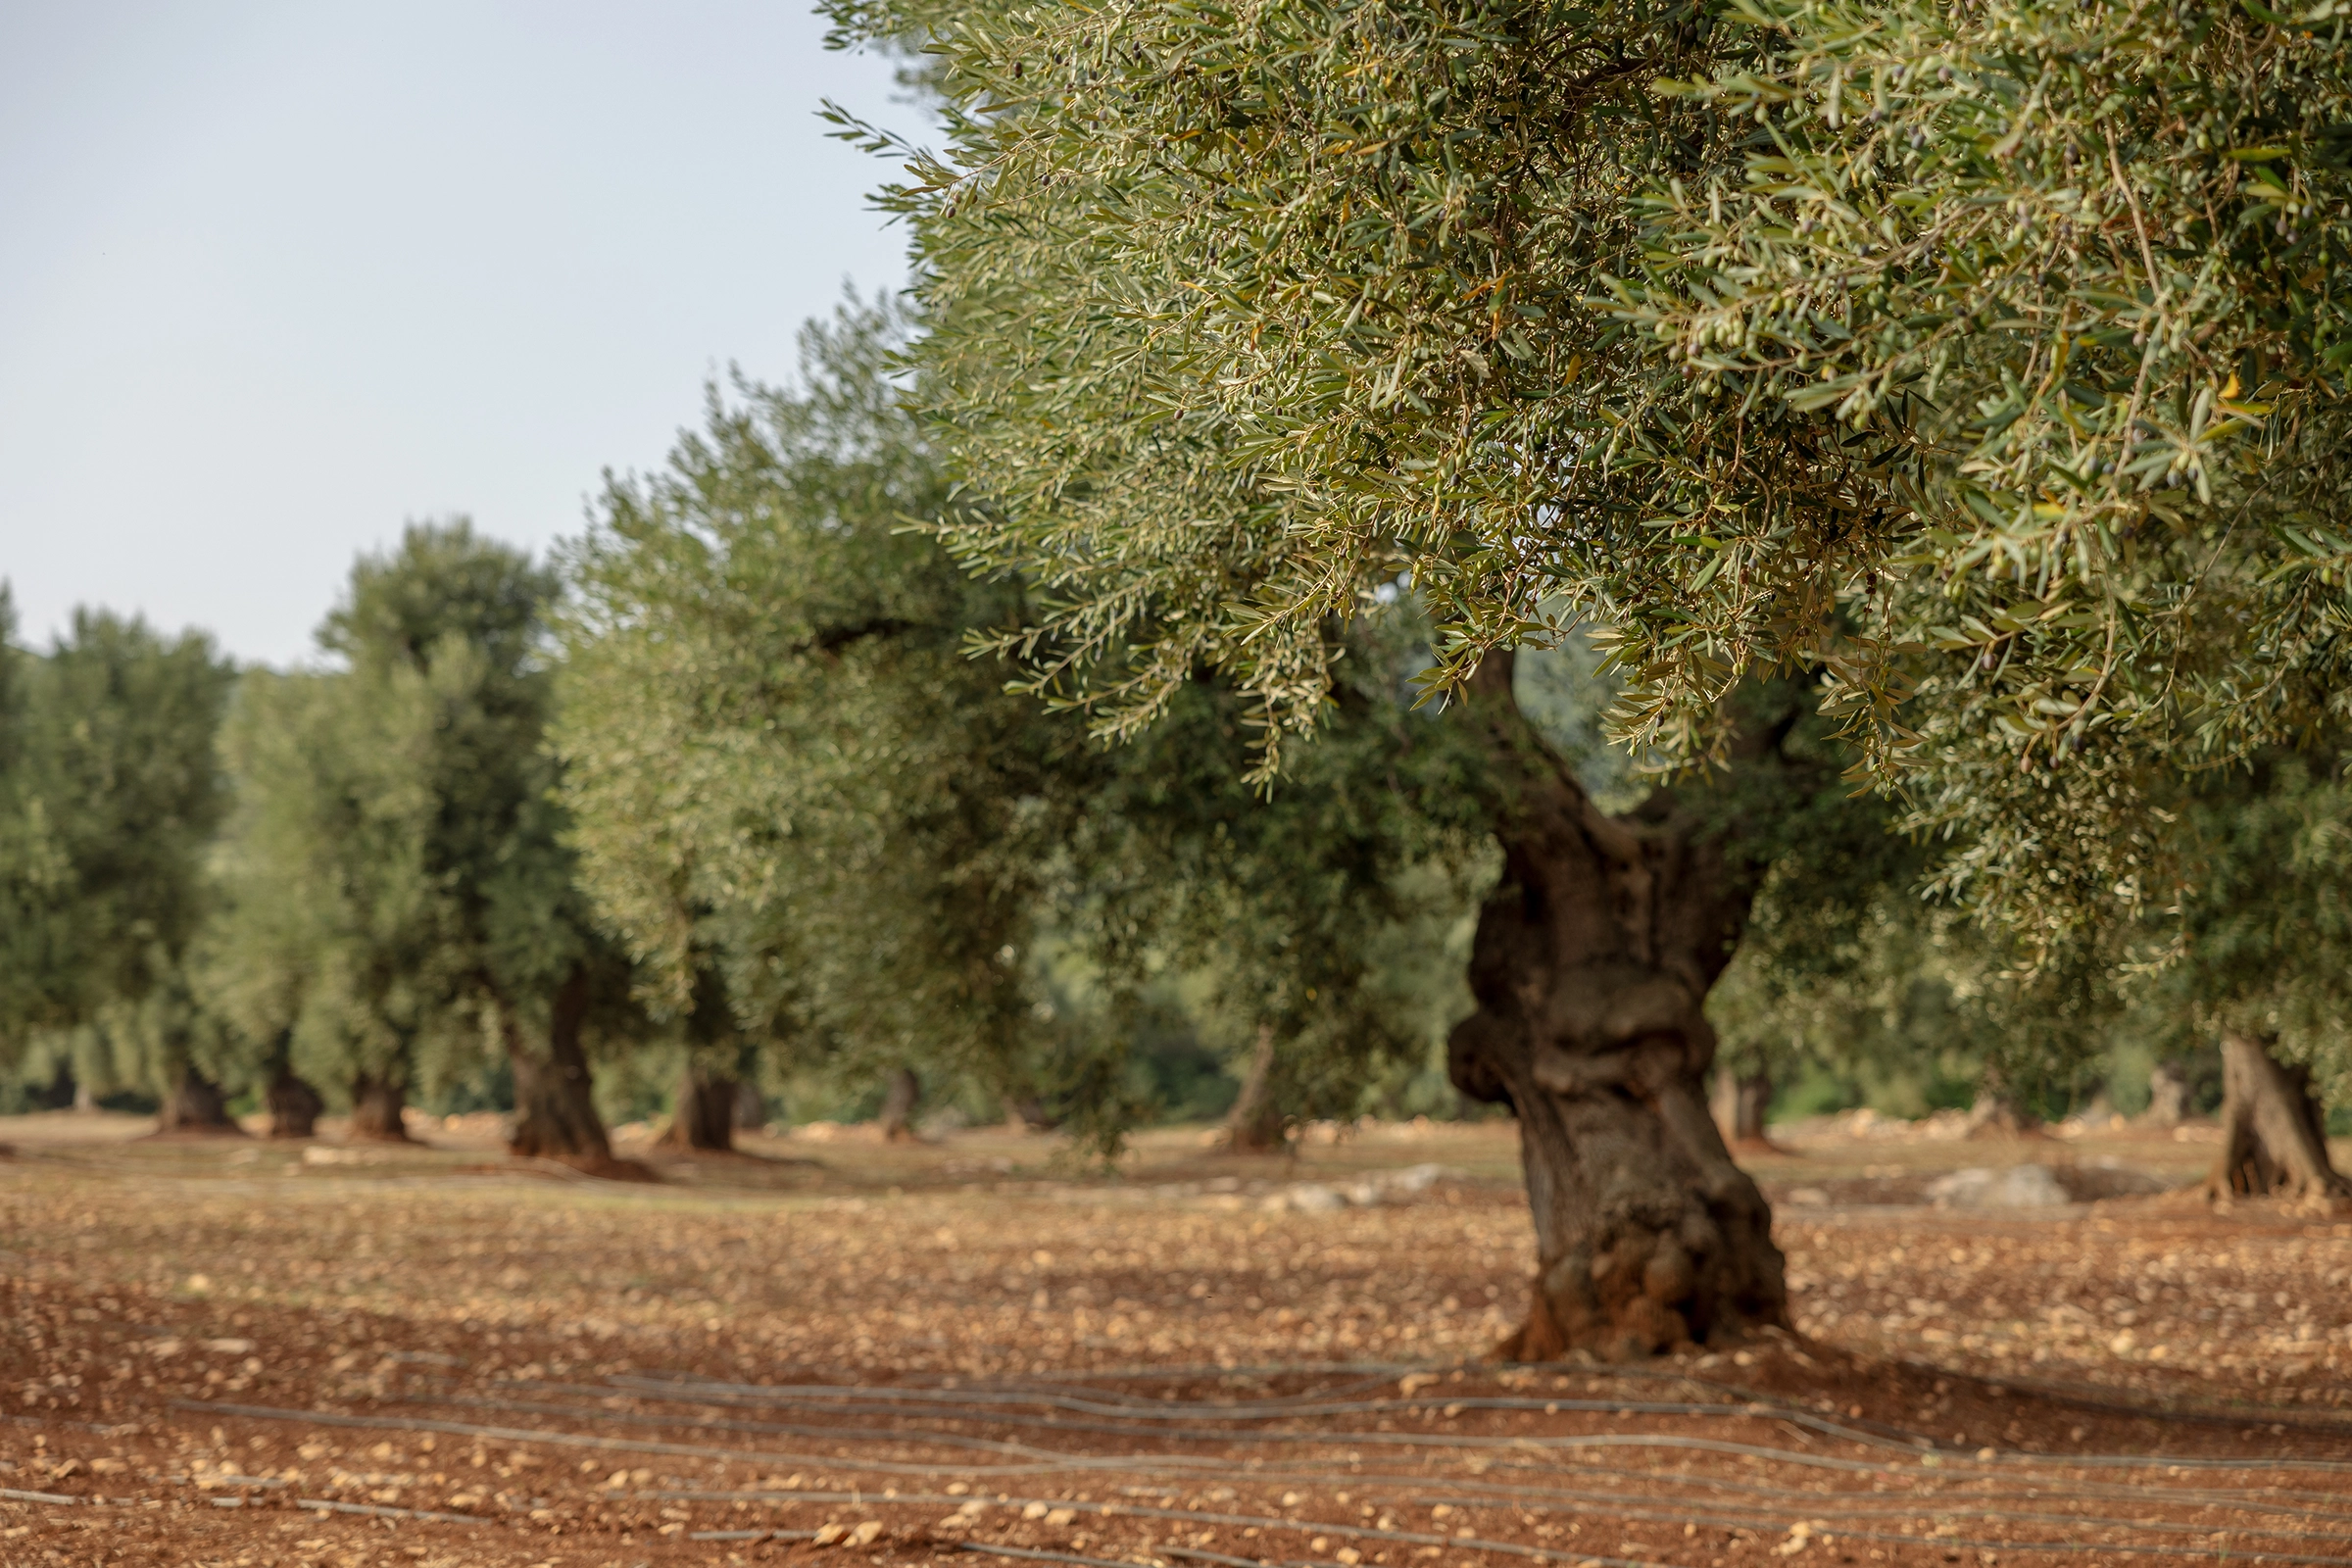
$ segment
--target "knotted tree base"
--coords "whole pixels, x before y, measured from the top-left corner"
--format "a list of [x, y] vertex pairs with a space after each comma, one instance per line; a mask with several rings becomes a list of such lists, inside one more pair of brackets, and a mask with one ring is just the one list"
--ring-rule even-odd
[[240, 1138], [247, 1136], [227, 1110], [226, 1097], [220, 1085], [193, 1068], [183, 1068], [175, 1077], [160, 1107], [158, 1128], [150, 1137], [161, 1139], [226, 1137]]
[[920, 1080], [912, 1068], [904, 1066], [891, 1073], [877, 1119], [878, 1127], [885, 1142], [919, 1142], [914, 1120], [921, 1099]]
[[1727, 1070], [1716, 1073], [1711, 1107], [1719, 1131], [1734, 1152], [1782, 1153], [1787, 1152], [1771, 1142], [1766, 1127], [1766, 1114], [1774, 1092], [1770, 1075], [1758, 1069], [1737, 1074]]
[[1260, 1024], [1239, 1095], [1221, 1129], [1220, 1148], [1231, 1153], [1266, 1154], [1289, 1152], [1285, 1116], [1273, 1084], [1276, 1070], [1275, 1032], [1270, 1024]]
[[1753, 1181], [1733, 1162], [1703, 1099], [1704, 1066], [1693, 1061], [1712, 1040], [1659, 1032], [1598, 1055], [1573, 1055], [1548, 1046], [1532, 1053], [1532, 1073], [1509, 1095], [1521, 1121], [1522, 1157], [1539, 1244], [1539, 1268], [1525, 1324], [1497, 1348], [1506, 1359], [1546, 1361], [1577, 1349], [1607, 1359], [1626, 1359], [1742, 1337], [1757, 1329], [1787, 1324], [1784, 1260], [1770, 1234], [1770, 1210]]
[[352, 1087], [353, 1108], [349, 1135], [356, 1140], [384, 1143], [415, 1143], [405, 1124], [405, 1084], [386, 1076], [362, 1074], [355, 1076]]
[[2222, 1201], [2240, 1197], [2282, 1199], [2294, 1202], [2331, 1204], [2352, 1201], [2352, 1182], [2331, 1165], [2321, 1105], [2311, 1092], [2309, 1067], [2281, 1065], [2262, 1040], [2233, 1034], [2223, 1040], [2224, 1102], [2221, 1113], [2225, 1146], [2203, 1188], [2208, 1199]]
[[641, 1163], [615, 1157], [594, 1102], [591, 1072], [580, 1035], [590, 1000], [591, 979], [584, 968], [575, 968], [554, 998], [545, 1055], [531, 1050], [514, 1010], [501, 1002], [498, 1016], [513, 1077], [515, 1101], [514, 1120], [508, 1142], [509, 1153], [521, 1158], [554, 1161], [593, 1176], [618, 1180], [657, 1182], [655, 1172]]
[[1481, 911], [1468, 977], [1479, 1006], [1449, 1037], [1448, 1076], [1466, 1097], [1511, 1105], [1517, 1115], [1540, 1266], [1526, 1325], [1499, 1348], [1512, 1359], [1549, 1359], [1575, 1349], [1612, 1359], [1649, 1354], [1787, 1324], [1784, 1265], [1760, 1190], [1733, 1161], [1709, 1108], [1706, 1086], [1717, 1044], [1702, 1004], [1740, 933], [1759, 870], [1725, 852], [1724, 825], [1660, 794], [1636, 811], [1612, 816], [1596, 808], [1567, 766], [1519, 718], [1506, 659], [1492, 656], [1472, 680], [1473, 700], [1524, 780], [1498, 836], [1505, 856], [1501, 880]]
[[270, 1117], [269, 1138], [280, 1140], [306, 1140], [315, 1136], [317, 1120], [325, 1107], [322, 1098], [315, 1088], [287, 1068], [280, 1067], [264, 1096]]
[[681, 1074], [671, 1120], [658, 1141], [660, 1148], [672, 1152], [714, 1153], [733, 1152], [738, 1084], [734, 1078], [716, 1075], [689, 1061]]

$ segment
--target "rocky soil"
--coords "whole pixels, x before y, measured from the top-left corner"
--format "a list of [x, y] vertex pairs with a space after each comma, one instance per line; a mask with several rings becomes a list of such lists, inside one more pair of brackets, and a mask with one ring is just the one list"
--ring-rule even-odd
[[[1752, 1162], [1779, 1205], [1798, 1332], [1638, 1366], [1496, 1367], [1479, 1357], [1510, 1325], [1532, 1260], [1508, 1124], [1326, 1133], [1290, 1159], [1212, 1156], [1189, 1134], [1153, 1135], [1115, 1176], [1070, 1172], [1048, 1141], [986, 1130], [890, 1149], [858, 1138], [753, 1140], [754, 1156], [664, 1163], [658, 1187], [597, 1182], [498, 1160], [494, 1129], [431, 1128], [420, 1150], [110, 1140], [136, 1128], [45, 1116], [0, 1129], [18, 1154], [0, 1162], [0, 1550], [2, 1564], [507, 1565], [1028, 1563], [1441, 1568], [1529, 1563], [2082, 1563], [2114, 1559], [2352, 1562], [2352, 1218], [2245, 1205], [2223, 1214], [2169, 1193], [2210, 1152], [2194, 1141], [2122, 1130], [2005, 1146], [1816, 1127]], [[1969, 1170], [2041, 1197], [2028, 1205], [1973, 1206], [1934, 1184]]]

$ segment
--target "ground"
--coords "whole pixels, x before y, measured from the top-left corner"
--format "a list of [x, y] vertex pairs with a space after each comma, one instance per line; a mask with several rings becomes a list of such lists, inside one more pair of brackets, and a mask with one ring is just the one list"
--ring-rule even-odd
[[[756, 1157], [663, 1161], [659, 1185], [625, 1185], [502, 1162], [487, 1122], [426, 1127], [427, 1149], [133, 1140], [141, 1123], [59, 1114], [1, 1123], [0, 1564], [551, 1565], [1026, 1563], [1475, 1568], [1518, 1562], [2025, 1564], [2122, 1560], [2352, 1561], [2352, 1218], [2246, 1205], [2223, 1214], [2167, 1193], [2211, 1155], [2203, 1135], [2116, 1130], [1994, 1146], [1841, 1121], [1782, 1134], [1791, 1150], [1749, 1157], [1778, 1209], [1798, 1332], [1635, 1366], [1499, 1367], [1481, 1358], [1513, 1320], [1532, 1261], [1510, 1123], [1373, 1128], [1310, 1141], [1294, 1159], [1211, 1154], [1193, 1131], [1151, 1134], [1114, 1176], [1064, 1169], [1052, 1140], [988, 1129], [886, 1148], [856, 1133], [749, 1141]], [[1949, 1171], [2048, 1166], [2046, 1207], [1932, 1207], [1976, 1188]]]

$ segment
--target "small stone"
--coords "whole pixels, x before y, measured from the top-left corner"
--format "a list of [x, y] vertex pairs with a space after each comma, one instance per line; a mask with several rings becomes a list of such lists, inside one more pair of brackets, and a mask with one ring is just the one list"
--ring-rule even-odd
[[1967, 1208], [2029, 1208], [2065, 1206], [2072, 1200], [2048, 1166], [2027, 1163], [2001, 1172], [1980, 1167], [1954, 1171], [1929, 1184], [1926, 1195], [1931, 1202], [1939, 1206]]

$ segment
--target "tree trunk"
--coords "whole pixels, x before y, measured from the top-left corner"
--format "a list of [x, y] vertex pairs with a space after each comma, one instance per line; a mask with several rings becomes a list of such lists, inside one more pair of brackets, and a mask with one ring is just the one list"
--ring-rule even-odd
[[1275, 1054], [1275, 1032], [1271, 1024], [1260, 1023], [1240, 1093], [1224, 1123], [1222, 1147], [1231, 1153], [1267, 1153], [1287, 1151], [1288, 1145], [1284, 1135], [1286, 1119], [1273, 1089]]
[[49, 1084], [43, 1089], [31, 1090], [28, 1095], [29, 1102], [39, 1109], [51, 1110], [69, 1107], [81, 1108], [86, 1092], [86, 1087], [77, 1081], [69, 1065], [62, 1063], [56, 1067]]
[[2237, 1197], [2281, 1197], [2295, 1201], [2352, 1198], [2352, 1182], [2334, 1169], [2330, 1160], [2321, 1106], [2311, 1092], [2309, 1067], [2279, 1064], [2264, 1040], [2232, 1033], [2222, 1040], [2225, 1102], [2221, 1112], [2225, 1148], [2204, 1184], [2207, 1197], [2218, 1200]]
[[757, 1083], [750, 1076], [736, 1079], [735, 1100], [731, 1110], [733, 1130], [738, 1131], [759, 1132], [766, 1127], [768, 1118], [766, 1102]]
[[920, 1101], [920, 1080], [911, 1068], [903, 1066], [895, 1071], [890, 1078], [878, 1116], [878, 1124], [886, 1142], [911, 1141], [916, 1137], [911, 1121]]
[[2152, 1068], [2150, 1083], [2151, 1099], [2144, 1120], [2154, 1127], [2167, 1128], [2180, 1126], [2187, 1117], [2189, 1105], [2189, 1084], [2187, 1075], [2180, 1063], [2163, 1060]]
[[242, 1130], [227, 1112], [225, 1097], [220, 1087], [192, 1067], [181, 1067], [163, 1101], [159, 1115], [158, 1133], [243, 1136]]
[[663, 1147], [688, 1151], [732, 1152], [735, 1110], [739, 1085], [736, 1079], [711, 1074], [706, 1067], [689, 1057], [682, 1070], [671, 1119], [660, 1142]]
[[1726, 1069], [1716, 1072], [1713, 1090], [1713, 1115], [1720, 1131], [1733, 1150], [1775, 1152], [1766, 1131], [1765, 1119], [1773, 1089], [1769, 1074], [1760, 1068], [1742, 1074]]
[[1521, 782], [1498, 829], [1504, 873], [1479, 917], [1468, 978], [1479, 1007], [1451, 1033], [1448, 1076], [1471, 1099], [1508, 1102], [1517, 1114], [1539, 1263], [1527, 1323], [1499, 1348], [1503, 1356], [1538, 1361], [1577, 1348], [1618, 1358], [1787, 1322], [1783, 1255], [1770, 1238], [1770, 1211], [1758, 1188], [1733, 1161], [1707, 1108], [1706, 1081], [1717, 1042], [1701, 1008], [1743, 925], [1759, 872], [1729, 860], [1720, 835], [1661, 792], [1634, 812], [1612, 817], [1596, 809], [1563, 760], [1525, 725], [1512, 695], [1510, 657], [1491, 655], [1471, 680], [1471, 703]]
[[89, 1085], [85, 1082], [75, 1081], [74, 1088], [73, 1108], [76, 1113], [93, 1114], [99, 1109], [97, 1100]]
[[1041, 1097], [1034, 1094], [1015, 1094], [1005, 1100], [1005, 1123], [1008, 1131], [1032, 1133], [1053, 1131], [1058, 1123]]
[[412, 1142], [405, 1124], [405, 1086], [392, 1075], [355, 1074], [352, 1086], [353, 1109], [350, 1125], [350, 1136], [355, 1139], [383, 1142]]
[[584, 964], [571, 970], [554, 1000], [546, 1055], [530, 1051], [512, 1008], [499, 1001], [498, 1015], [514, 1077], [516, 1114], [508, 1149], [516, 1155], [557, 1159], [593, 1168], [613, 1164], [609, 1139], [593, 1102], [591, 1077], [580, 1037], [590, 998], [590, 976]]
[[2042, 1120], [2015, 1094], [1996, 1084], [1988, 1084], [1980, 1088], [1966, 1119], [1963, 1136], [1971, 1139], [2036, 1138], [2041, 1136]]
[[281, 1064], [276, 1071], [264, 1098], [270, 1116], [270, 1138], [290, 1140], [314, 1138], [317, 1119], [323, 1109], [323, 1102], [316, 1089]]

